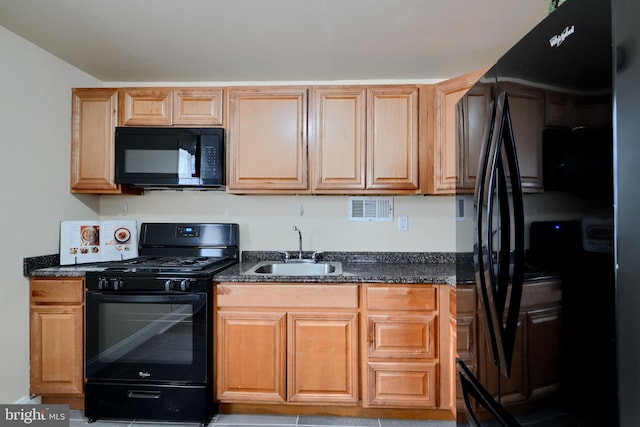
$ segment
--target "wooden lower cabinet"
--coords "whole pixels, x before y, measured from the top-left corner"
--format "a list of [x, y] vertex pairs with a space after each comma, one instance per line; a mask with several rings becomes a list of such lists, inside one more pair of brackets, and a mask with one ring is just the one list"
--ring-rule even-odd
[[45, 279], [31, 278], [30, 283], [30, 375], [31, 393], [42, 395], [43, 402], [56, 400], [56, 396], [64, 395], [67, 403], [73, 403], [73, 397], [81, 399], [83, 395], [84, 373], [84, 331], [83, 327], [84, 309], [84, 280], [75, 278]]
[[215, 284], [216, 330], [216, 397], [223, 412], [245, 412], [423, 419], [453, 419], [455, 412], [454, 389], [451, 379], [454, 371], [451, 345], [450, 296], [448, 285], [395, 285], [339, 283], [234, 283]]
[[[558, 280], [529, 281], [524, 283], [510, 379], [503, 376], [498, 379], [497, 369], [492, 362], [484, 331], [484, 320], [480, 307], [480, 302], [474, 286], [469, 285], [457, 286], [457, 343], [458, 355], [495, 397], [500, 389], [502, 404], [514, 412], [535, 408], [536, 403], [553, 395], [560, 388], [560, 374], [557, 361], [561, 350], [561, 282]], [[457, 403], [459, 415], [464, 412], [463, 404], [460, 399]]]
[[345, 313], [337, 312], [288, 312], [288, 331], [289, 354], [287, 358], [288, 402], [309, 403], [356, 404], [358, 400], [358, 313], [350, 311]]
[[238, 311], [224, 309], [217, 313], [217, 376], [217, 398], [223, 401], [242, 401], [246, 400], [276, 403], [286, 402], [286, 312], [279, 311], [267, 312]]
[[450, 358], [451, 329], [449, 323], [449, 287], [433, 285], [366, 285], [363, 291], [363, 367], [363, 407], [442, 409], [453, 410], [449, 381], [453, 362]]
[[284, 284], [265, 285], [263, 284], [217, 284], [216, 291], [217, 303], [216, 328], [217, 398], [222, 402], [298, 403], [313, 404], [356, 404], [359, 400], [358, 377], [358, 338], [357, 285], [316, 285]]

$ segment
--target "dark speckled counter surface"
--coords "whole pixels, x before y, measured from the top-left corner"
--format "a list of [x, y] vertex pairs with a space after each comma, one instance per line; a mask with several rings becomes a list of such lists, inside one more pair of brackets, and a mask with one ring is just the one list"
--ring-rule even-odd
[[[322, 283], [387, 283], [406, 284], [427, 283], [456, 285], [456, 257], [454, 253], [401, 253], [395, 252], [389, 253], [367, 252], [325, 252], [320, 256], [320, 260], [330, 262], [338, 261], [342, 263], [342, 275], [302, 276], [251, 274], [251, 270], [259, 261], [282, 261], [282, 255], [276, 252], [243, 252], [241, 262], [216, 275], [215, 280], [221, 282], [258, 282], [262, 283], [277, 282]], [[303, 258], [311, 258], [312, 252], [303, 252]]]
[[[247, 282], [258, 283], [281, 282], [316, 283], [371, 283], [416, 284], [420, 283], [457, 285], [473, 283], [475, 277], [470, 255], [445, 252], [430, 253], [394, 252], [385, 253], [379, 252], [324, 252], [320, 257], [320, 261], [342, 261], [342, 275], [300, 276], [247, 274], [259, 261], [282, 261], [282, 255], [278, 252], [244, 251], [241, 262], [217, 274], [213, 280], [220, 282]], [[58, 265], [59, 259], [55, 254], [42, 257], [24, 258], [24, 275], [28, 277], [84, 277], [87, 271], [99, 271], [106, 268], [106, 263], [83, 264], [64, 266]], [[558, 277], [552, 273], [545, 272], [529, 266], [525, 272], [525, 280], [534, 280]], [[312, 252], [303, 252], [303, 258], [311, 258]]]

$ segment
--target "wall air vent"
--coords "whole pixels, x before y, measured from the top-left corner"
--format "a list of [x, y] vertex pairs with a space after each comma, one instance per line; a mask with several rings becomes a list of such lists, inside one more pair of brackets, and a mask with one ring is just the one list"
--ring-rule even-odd
[[393, 221], [393, 197], [349, 197], [349, 221], [385, 221], [389, 222]]

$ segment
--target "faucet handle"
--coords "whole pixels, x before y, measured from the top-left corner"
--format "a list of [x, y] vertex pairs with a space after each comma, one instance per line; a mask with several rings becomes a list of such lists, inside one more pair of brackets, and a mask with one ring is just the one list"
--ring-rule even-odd
[[317, 263], [318, 261], [318, 257], [325, 253], [322, 251], [314, 251], [312, 255], [312, 259], [314, 263]]
[[289, 253], [286, 251], [277, 251], [284, 256], [284, 259], [285, 263], [289, 261], [290, 257]]

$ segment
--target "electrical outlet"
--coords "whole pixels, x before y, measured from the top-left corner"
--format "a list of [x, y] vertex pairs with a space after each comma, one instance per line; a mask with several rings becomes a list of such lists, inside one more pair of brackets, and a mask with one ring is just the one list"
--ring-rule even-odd
[[398, 230], [401, 231], [408, 231], [408, 217], [406, 216], [399, 216], [398, 219]]

